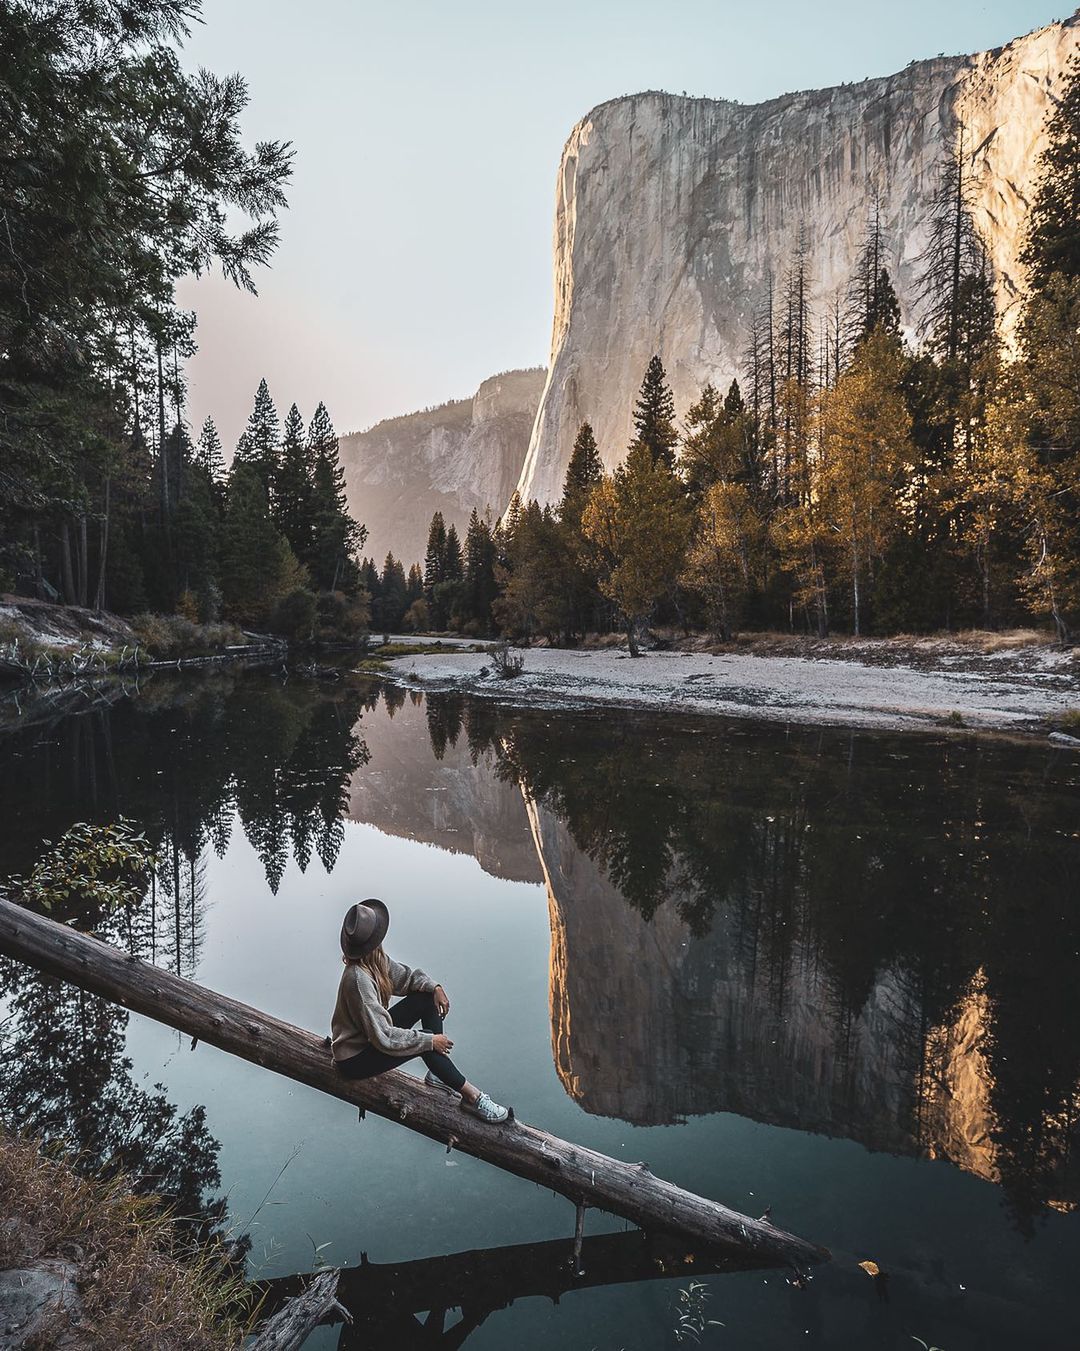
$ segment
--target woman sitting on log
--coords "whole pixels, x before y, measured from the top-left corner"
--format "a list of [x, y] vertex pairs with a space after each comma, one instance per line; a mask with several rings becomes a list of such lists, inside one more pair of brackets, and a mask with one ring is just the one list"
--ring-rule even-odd
[[[340, 982], [332, 1022], [332, 1048], [336, 1069], [350, 1079], [370, 1078], [420, 1055], [427, 1067], [424, 1083], [459, 1097], [461, 1108], [487, 1122], [506, 1121], [509, 1111], [465, 1079], [448, 1055], [454, 1044], [443, 1032], [443, 1020], [451, 1007], [443, 987], [417, 968], [411, 969], [390, 959], [381, 946], [389, 927], [389, 911], [381, 900], [371, 899], [352, 905], [344, 918], [340, 938], [345, 969]], [[404, 996], [390, 1007], [390, 996]]]

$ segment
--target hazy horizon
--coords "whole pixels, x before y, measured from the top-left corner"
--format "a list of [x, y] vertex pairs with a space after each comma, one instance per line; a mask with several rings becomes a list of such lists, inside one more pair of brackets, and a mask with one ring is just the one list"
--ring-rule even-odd
[[555, 177], [561, 150], [573, 125], [599, 102], [648, 89], [756, 103], [796, 89], [825, 87], [893, 73], [915, 60], [989, 49], [1062, 16], [1031, 0], [934, 5], [924, 0], [868, 18], [854, 0], [824, 6], [811, 17], [791, 0], [771, 5], [767, 48], [761, 41], [760, 12], [698, 0], [678, 0], [661, 15], [638, 0], [574, 6], [563, 0], [507, 18], [505, 6], [473, 0], [451, 9], [429, 0], [393, 7], [329, 0], [303, 14], [283, 0], [205, 0], [203, 19], [184, 48], [184, 64], [244, 75], [252, 98], [243, 123], [249, 139], [292, 139], [297, 166], [273, 266], [258, 274], [259, 299], [239, 293], [217, 276], [181, 283], [180, 303], [199, 312], [198, 353], [191, 363], [189, 421], [196, 428], [212, 414], [230, 454], [263, 375], [282, 414], [295, 399], [306, 419], [322, 398], [339, 432], [358, 431], [384, 419], [472, 395], [481, 381], [502, 370], [547, 365], [552, 312], [551, 239]]

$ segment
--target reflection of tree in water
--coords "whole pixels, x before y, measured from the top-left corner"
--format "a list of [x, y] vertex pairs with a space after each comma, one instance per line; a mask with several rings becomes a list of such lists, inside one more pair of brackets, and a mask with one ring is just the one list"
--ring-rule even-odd
[[[366, 697], [354, 688], [322, 688], [233, 675], [204, 681], [150, 681], [138, 700], [5, 738], [1, 750], [10, 771], [0, 777], [0, 811], [10, 827], [0, 845], [0, 875], [28, 874], [47, 840], [57, 840], [74, 821], [108, 822], [126, 815], [144, 831], [159, 858], [144, 901], [105, 915], [76, 908], [66, 915], [133, 952], [189, 976], [196, 975], [206, 906], [205, 849], [224, 854], [236, 814], [276, 890], [291, 848], [302, 870], [314, 851], [330, 870], [341, 846], [350, 777], [368, 755], [355, 726]], [[6, 1013], [0, 1062], [0, 1119], [50, 1140], [64, 1140], [88, 1166], [130, 1173], [142, 1189], [167, 1196], [198, 1231], [209, 1232], [225, 1222], [225, 1202], [206, 1199], [220, 1183], [217, 1142], [209, 1133], [201, 1105], [181, 1115], [160, 1087], [136, 1084], [125, 1050], [128, 1013], [112, 1004], [7, 961], [1, 961], [0, 990]]]
[[693, 935], [702, 939], [720, 919], [737, 940], [741, 970], [784, 1011], [796, 958], [823, 972], [834, 1033], [833, 1057], [843, 1071], [854, 1027], [883, 976], [896, 988], [892, 1016], [913, 1091], [914, 1135], [921, 1139], [928, 1104], [947, 1090], [931, 1033], [955, 1020], [977, 986], [984, 1001], [980, 1051], [985, 1060], [995, 1166], [1018, 1223], [1027, 1229], [1035, 1212], [1056, 1198], [1077, 1196], [1077, 1183], [1066, 1176], [1071, 1147], [1077, 1143], [1080, 1073], [1080, 914], [1070, 901], [1080, 869], [1080, 841], [1076, 833], [1080, 772], [1074, 761], [1037, 747], [970, 740], [940, 740], [589, 716], [501, 712], [484, 700], [446, 709], [442, 700], [429, 699], [427, 713], [436, 755], [463, 722], [474, 758], [490, 754], [500, 775], [516, 783], [564, 823], [577, 846], [598, 864], [618, 893], [648, 921], [663, 907], [673, 907]]

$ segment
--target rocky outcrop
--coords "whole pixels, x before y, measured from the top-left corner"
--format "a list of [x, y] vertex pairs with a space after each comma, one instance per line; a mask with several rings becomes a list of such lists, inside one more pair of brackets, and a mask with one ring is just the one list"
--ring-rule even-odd
[[472, 509], [499, 515], [506, 506], [520, 474], [546, 374], [542, 369], [510, 371], [484, 381], [474, 397], [381, 422], [369, 430], [341, 437], [340, 448], [351, 512], [367, 525], [369, 533], [365, 551], [380, 563], [390, 549], [408, 565], [423, 558], [430, 519], [437, 509], [463, 533]]
[[943, 150], [955, 144], [960, 131], [975, 181], [973, 216], [989, 247], [1007, 332], [1021, 279], [1017, 256], [1047, 109], [1071, 56], [1080, 46], [1080, 15], [990, 52], [914, 63], [896, 75], [820, 91], [790, 94], [756, 106], [648, 92], [599, 105], [574, 128], [564, 150], [557, 178], [554, 241], [555, 308], [550, 369], [520, 483], [523, 496], [552, 502], [558, 497], [574, 436], [582, 419], [593, 422], [606, 466], [620, 462], [629, 438], [631, 409], [646, 363], [658, 351], [665, 362], [681, 415], [708, 379], [722, 388], [739, 372], [753, 310], [761, 301], [768, 276], [781, 277], [800, 226], [806, 226], [814, 282], [812, 302], [820, 314], [848, 284], [875, 194], [906, 324], [914, 325], [918, 259], [925, 242], [925, 222]]

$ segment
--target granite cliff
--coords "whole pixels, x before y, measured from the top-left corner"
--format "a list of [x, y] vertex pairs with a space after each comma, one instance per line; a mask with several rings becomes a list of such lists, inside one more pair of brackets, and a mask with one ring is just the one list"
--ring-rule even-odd
[[738, 373], [753, 310], [761, 300], [767, 275], [781, 276], [800, 225], [807, 229], [814, 283], [812, 302], [821, 311], [848, 283], [875, 195], [906, 324], [913, 326], [917, 261], [924, 246], [926, 217], [943, 153], [961, 140], [974, 182], [973, 217], [990, 250], [1006, 334], [1015, 318], [1021, 227], [1033, 185], [1045, 114], [1080, 39], [1080, 13], [990, 52], [914, 63], [898, 74], [824, 90], [789, 94], [757, 106], [647, 92], [601, 104], [573, 128], [558, 168], [554, 230], [555, 307], [550, 368], [519, 485], [524, 497], [557, 500], [575, 433], [582, 419], [592, 421], [606, 466], [618, 464], [629, 440], [631, 409], [646, 363], [658, 351], [665, 362], [681, 416], [707, 380], [723, 387]]
[[414, 561], [422, 561], [430, 519], [437, 509], [463, 533], [472, 509], [500, 514], [511, 496], [521, 470], [545, 377], [543, 369], [510, 371], [485, 380], [472, 398], [383, 421], [366, 431], [342, 436], [340, 444], [350, 508], [370, 531], [365, 549], [380, 565], [389, 549], [404, 561], [406, 568]]

